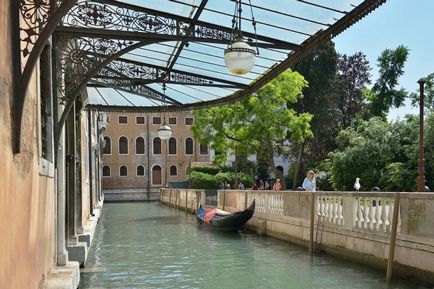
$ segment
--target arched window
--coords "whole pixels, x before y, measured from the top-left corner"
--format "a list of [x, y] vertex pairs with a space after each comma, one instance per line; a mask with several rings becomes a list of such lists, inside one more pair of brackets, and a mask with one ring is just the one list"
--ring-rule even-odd
[[200, 144], [200, 154], [203, 155], [208, 155], [208, 145], [206, 144]]
[[280, 165], [275, 168], [278, 170], [283, 174], [284, 170], [282, 166], [280, 166]]
[[186, 138], [185, 143], [185, 154], [188, 155], [193, 155], [193, 139], [191, 138]]
[[138, 137], [136, 140], [136, 154], [144, 154], [145, 152], [145, 141], [143, 137]]
[[137, 176], [144, 176], [145, 174], [144, 166], [141, 166], [141, 165], [137, 167]]
[[162, 171], [160, 166], [158, 165], [157, 165], [152, 168], [152, 184], [155, 185], [161, 185], [162, 183]]
[[177, 174], [177, 167], [175, 166], [171, 166], [170, 169], [170, 176], [176, 176]]
[[127, 168], [126, 166], [122, 166], [120, 167], [120, 171], [119, 175], [122, 176], [126, 176], [128, 175]]
[[172, 137], [172, 138], [169, 139], [169, 155], [176, 155], [177, 153], [177, 143], [176, 139]]
[[111, 175], [111, 170], [109, 166], [103, 166], [103, 177], [110, 177]]
[[119, 138], [119, 154], [128, 154], [128, 140], [125, 136]]
[[107, 136], [105, 136], [104, 139], [105, 143], [104, 145], [103, 154], [111, 154], [111, 138]]
[[153, 154], [161, 154], [161, 139], [157, 137], [153, 139]]

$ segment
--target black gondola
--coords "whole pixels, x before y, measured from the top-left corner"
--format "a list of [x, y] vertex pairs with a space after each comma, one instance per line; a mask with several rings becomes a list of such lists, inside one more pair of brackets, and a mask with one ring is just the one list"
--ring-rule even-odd
[[242, 211], [233, 213], [227, 212], [215, 208], [206, 212], [204, 208], [200, 207], [196, 215], [199, 224], [210, 227], [217, 230], [228, 231], [234, 231], [238, 230], [253, 216], [255, 208], [255, 201], [254, 199], [250, 206], [246, 209]]

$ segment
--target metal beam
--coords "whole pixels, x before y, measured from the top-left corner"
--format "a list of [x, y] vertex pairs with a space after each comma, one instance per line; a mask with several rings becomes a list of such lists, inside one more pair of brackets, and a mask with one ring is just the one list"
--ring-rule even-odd
[[127, 88], [120, 86], [115, 83], [102, 80], [93, 79], [88, 82], [88, 87], [104, 87], [116, 89], [136, 95], [154, 100], [161, 102], [165, 100], [166, 102], [175, 106], [180, 106], [184, 105], [180, 102], [151, 88], [141, 84], [132, 85]]
[[187, 30], [186, 32], [186, 36], [184, 36], [179, 47], [178, 48], [175, 54], [170, 62], [167, 66], [168, 72], [172, 69], [176, 62], [183, 49], [189, 38], [189, 35], [193, 32], [194, 26], [197, 22], [204, 8], [208, 1], [206, 0], [202, 0], [200, 6], [198, 7], [196, 12], [194, 16], [191, 21], [190, 25]]
[[208, 76], [204, 76], [199, 74], [173, 69], [170, 72], [167, 68], [155, 65], [143, 63], [136, 61], [123, 58], [118, 58], [120, 59], [114, 60], [103, 69], [100, 72], [96, 77], [111, 76], [129, 78], [135, 80], [150, 80], [156, 82], [162, 82], [179, 84], [198, 85], [216, 86], [221, 87], [225, 85], [230, 88], [246, 88], [248, 85], [228, 80]]
[[[82, 2], [74, 6], [66, 16], [63, 21], [63, 27], [86, 27], [94, 29], [102, 29], [114, 32], [137, 32], [141, 35], [152, 34], [153, 38], [158, 38], [173, 39], [175, 42], [184, 37], [189, 37], [189, 41], [198, 41], [209, 42], [212, 40], [220, 40], [220, 43], [229, 44], [232, 39], [232, 32], [231, 28], [198, 20], [194, 21], [190, 18], [180, 16], [152, 9], [137, 6], [120, 2], [104, 0]], [[266, 44], [281, 48], [295, 51], [299, 49], [299, 45], [281, 40], [262, 35], [257, 35], [243, 30], [243, 35], [247, 38], [252, 40], [256, 38], [259, 44]]]

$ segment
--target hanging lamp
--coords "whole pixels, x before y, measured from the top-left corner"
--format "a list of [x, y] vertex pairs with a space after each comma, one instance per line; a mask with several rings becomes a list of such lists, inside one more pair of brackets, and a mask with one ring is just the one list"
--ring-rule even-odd
[[[232, 40], [224, 52], [224, 58], [225, 64], [228, 70], [232, 73], [236, 75], [242, 75], [250, 72], [253, 67], [255, 63], [256, 53], [254, 49], [247, 43], [243, 37], [241, 29], [242, 11], [242, 0], [237, 0], [235, 4], [235, 9], [234, 16], [232, 22]], [[256, 23], [253, 16], [253, 9], [252, 12], [252, 23], [254, 27], [255, 33], [256, 37]]]
[[[166, 140], [170, 138], [172, 135], [172, 130], [170, 126], [166, 123], [166, 119], [165, 114], [166, 107], [164, 104], [163, 110], [163, 124], [158, 128], [157, 133], [158, 137], [162, 140]], [[165, 94], [166, 96], [165, 90], [166, 92], [166, 86], [164, 82], [163, 84], [163, 94], [164, 92], [163, 101], [165, 105], [166, 103]]]

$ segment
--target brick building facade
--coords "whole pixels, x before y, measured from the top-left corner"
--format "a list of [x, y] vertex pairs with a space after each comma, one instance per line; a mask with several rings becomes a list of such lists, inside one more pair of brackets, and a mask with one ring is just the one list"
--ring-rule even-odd
[[168, 185], [175, 186], [188, 180], [188, 169], [190, 162], [209, 162], [211, 157], [209, 147], [199, 143], [194, 139], [190, 128], [194, 120], [193, 115], [188, 112], [171, 112], [165, 116], [167, 123], [172, 128], [172, 137], [167, 140], [161, 140], [156, 132], [163, 122], [163, 115], [156, 113], [145, 113], [132, 109], [128, 111], [113, 111], [104, 113], [107, 121], [106, 128], [103, 134], [105, 143], [103, 158], [103, 188], [107, 200], [132, 200], [155, 199], [161, 187]]

